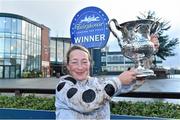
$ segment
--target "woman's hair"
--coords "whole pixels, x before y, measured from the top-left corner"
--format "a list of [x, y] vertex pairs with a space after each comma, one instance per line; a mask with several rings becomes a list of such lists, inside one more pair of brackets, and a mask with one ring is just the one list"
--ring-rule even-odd
[[73, 45], [68, 51], [66, 55], [67, 63], [68, 64], [69, 64], [70, 54], [72, 51], [76, 50], [80, 50], [86, 52], [88, 54], [88, 58], [90, 62], [91, 61], [91, 57], [89, 52], [88, 49], [85, 48], [85, 47], [78, 45]]

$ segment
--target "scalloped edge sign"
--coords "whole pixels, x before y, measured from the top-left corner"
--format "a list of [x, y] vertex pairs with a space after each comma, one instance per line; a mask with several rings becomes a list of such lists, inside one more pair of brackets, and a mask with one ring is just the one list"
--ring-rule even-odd
[[78, 12], [74, 17], [71, 23], [70, 29], [71, 41], [74, 44], [79, 44], [87, 48], [102, 48], [106, 45], [109, 38], [110, 33], [108, 25], [109, 18], [108, 17], [105, 13], [104, 11], [97, 7], [86, 7]]

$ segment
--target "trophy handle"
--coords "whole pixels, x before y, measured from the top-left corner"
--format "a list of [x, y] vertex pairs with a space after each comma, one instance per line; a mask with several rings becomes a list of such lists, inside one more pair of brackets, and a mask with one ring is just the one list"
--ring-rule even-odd
[[111, 19], [109, 22], [109, 28], [110, 30], [117, 39], [118, 39], [118, 43], [121, 48], [122, 48], [121, 41], [120, 37], [118, 35], [113, 28], [111, 23], [113, 22], [117, 30], [118, 30], [122, 31], [122, 27], [119, 25], [117, 20], [115, 19]]

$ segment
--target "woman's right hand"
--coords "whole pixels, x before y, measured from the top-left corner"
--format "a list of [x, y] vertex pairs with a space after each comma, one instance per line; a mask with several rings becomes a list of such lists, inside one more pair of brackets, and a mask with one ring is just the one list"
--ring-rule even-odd
[[135, 69], [131, 69], [127, 71], [125, 71], [118, 76], [118, 77], [122, 84], [126, 85], [131, 83], [132, 81], [136, 80], [136, 76], [137, 74]]

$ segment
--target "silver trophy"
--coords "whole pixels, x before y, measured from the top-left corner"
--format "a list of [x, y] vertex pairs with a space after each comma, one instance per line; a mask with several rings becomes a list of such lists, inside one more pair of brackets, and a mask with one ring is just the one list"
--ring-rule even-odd
[[154, 46], [153, 42], [150, 41], [150, 34], [156, 34], [158, 31], [160, 27], [158, 26], [160, 26], [159, 22], [146, 19], [142, 20], [138, 20], [125, 22], [119, 25], [116, 19], [111, 19], [109, 22], [109, 26], [110, 30], [117, 39], [118, 41], [118, 43], [121, 49], [122, 54], [126, 57], [132, 60], [135, 64], [135, 68], [136, 68], [138, 73], [137, 77], [144, 77], [151, 76], [155, 76], [154, 72], [148, 68], [145, 68], [143, 64], [143, 60], [144, 62], [147, 58], [148, 59], [157, 52]]

